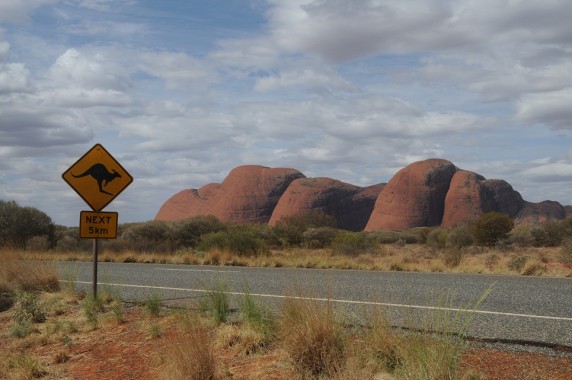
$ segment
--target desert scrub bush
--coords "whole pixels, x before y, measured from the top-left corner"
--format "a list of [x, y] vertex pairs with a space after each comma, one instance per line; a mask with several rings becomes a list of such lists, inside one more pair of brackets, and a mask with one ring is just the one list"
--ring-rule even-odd
[[466, 247], [472, 245], [474, 241], [470, 226], [465, 223], [461, 223], [451, 228], [445, 239], [446, 241], [445, 246], [450, 247], [457, 248], [457, 249]]
[[507, 263], [507, 268], [511, 271], [517, 272], [520, 273], [523, 269], [528, 260], [528, 256], [514, 256], [510, 258], [510, 259]]
[[190, 248], [195, 248], [200, 243], [201, 237], [210, 233], [218, 232], [227, 229], [227, 225], [214, 216], [209, 215], [207, 216], [196, 216], [180, 221], [174, 223], [173, 228], [174, 239], [176, 240], [179, 247]]
[[449, 233], [449, 229], [442, 227], [438, 227], [430, 230], [427, 234], [426, 240], [426, 244], [431, 247], [436, 249], [440, 249], [445, 248], [447, 242], [447, 238]]
[[510, 233], [508, 237], [508, 241], [516, 246], [521, 247], [530, 247], [535, 245], [535, 238], [532, 233], [533, 229], [528, 226], [516, 226]]
[[303, 233], [303, 246], [307, 248], [314, 249], [324, 248], [330, 246], [338, 231], [337, 229], [330, 227], [318, 227], [316, 228], [310, 228]]
[[453, 248], [447, 248], [442, 251], [443, 259], [444, 264], [448, 267], [453, 268], [458, 267], [461, 262], [463, 257], [463, 253], [462, 249], [455, 247], [451, 247]]
[[497, 212], [489, 212], [481, 215], [474, 223], [473, 228], [473, 232], [476, 243], [486, 246], [494, 246], [498, 241], [507, 239], [510, 232], [514, 227], [514, 222], [508, 215]]
[[571, 268], [572, 268], [572, 239], [566, 239], [562, 244], [559, 255], [559, 259], [560, 263], [561, 263]]
[[12, 378], [17, 379], [26, 379], [41, 378], [48, 375], [48, 371], [42, 366], [38, 359], [37, 359], [32, 356], [24, 354], [16, 354], [18, 355], [8, 358], [8, 368]]
[[17, 323], [43, 323], [46, 319], [46, 314], [42, 304], [41, 304], [37, 293], [33, 292], [24, 292], [18, 291], [16, 294], [17, 305], [13, 315], [14, 318]]
[[212, 249], [217, 249], [231, 252], [239, 256], [257, 256], [269, 254], [269, 250], [264, 239], [260, 236], [259, 231], [256, 226], [242, 225], [237, 225], [226, 230], [207, 234], [203, 236], [198, 248], [200, 251], [208, 251]]
[[323, 303], [305, 298], [297, 297], [289, 297], [285, 299], [279, 324], [279, 330], [280, 342], [286, 353], [295, 371], [303, 378], [316, 378], [333, 376], [343, 367], [345, 337], [341, 326], [336, 322], [331, 302]]
[[25, 248], [28, 241], [37, 236], [46, 236], [48, 248], [53, 244], [55, 231], [55, 226], [50, 217], [42, 211], [32, 207], [23, 207], [14, 201], [6, 201], [0, 200], [0, 246], [5, 247]]
[[307, 214], [301, 215], [294, 215], [286, 216], [279, 220], [273, 228], [274, 233], [283, 246], [288, 247], [301, 246], [304, 241], [304, 232], [311, 228], [330, 227], [335, 227], [336, 223], [335, 218], [322, 212], [314, 210]]
[[554, 247], [560, 245], [565, 238], [568, 230], [568, 220], [564, 221], [550, 220], [544, 223], [539, 227], [534, 228], [531, 233], [534, 238], [534, 245], [539, 246]]
[[375, 239], [381, 244], [389, 244], [396, 243], [400, 238], [400, 233], [395, 231], [374, 231], [376, 232], [371, 232], [371, 236]]
[[372, 236], [364, 232], [350, 232], [340, 231], [335, 237], [332, 242], [331, 246], [333, 254], [339, 254], [343, 255], [356, 256], [360, 254], [372, 251], [379, 247], [379, 242]]
[[129, 224], [121, 235], [120, 240], [124, 245], [125, 249], [132, 250], [136, 252], [174, 252], [176, 246], [174, 241], [172, 224], [164, 221], [149, 221], [147, 222]]

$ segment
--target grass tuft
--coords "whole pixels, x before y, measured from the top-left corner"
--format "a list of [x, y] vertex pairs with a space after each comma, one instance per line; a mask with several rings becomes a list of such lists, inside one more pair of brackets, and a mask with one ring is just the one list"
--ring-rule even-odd
[[19, 260], [2, 258], [0, 261], [0, 293], [4, 293], [18, 291], [58, 291], [60, 288], [59, 279], [57, 271], [51, 263], [41, 262], [34, 262]]
[[205, 297], [201, 299], [199, 305], [202, 312], [211, 316], [216, 323], [225, 323], [228, 319], [231, 311], [229, 299], [227, 293], [227, 285], [220, 277], [215, 284], [211, 285]]
[[285, 301], [281, 318], [279, 323], [280, 341], [286, 352], [295, 371], [303, 378], [314, 378], [324, 376], [333, 376], [341, 370], [343, 366], [345, 340], [341, 326], [336, 322], [331, 302], [323, 303], [306, 298], [298, 297], [288, 297]]
[[168, 338], [169, 343], [165, 348], [165, 359], [164, 367], [161, 373], [164, 379], [184, 379], [207, 380], [215, 379], [216, 373], [216, 361], [213, 346], [211, 343], [211, 335], [208, 330], [198, 319], [187, 326], [184, 332], [172, 333]]

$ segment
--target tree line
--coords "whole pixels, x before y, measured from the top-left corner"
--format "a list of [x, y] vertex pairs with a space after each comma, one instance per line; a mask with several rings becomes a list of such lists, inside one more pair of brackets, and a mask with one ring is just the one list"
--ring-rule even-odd
[[[104, 248], [111, 251], [159, 252], [168, 253], [189, 250], [207, 251], [213, 248], [228, 250], [240, 255], [256, 255], [268, 253], [272, 249], [302, 247], [311, 249], [330, 248], [337, 253], [352, 255], [377, 248], [382, 244], [425, 244], [439, 249], [468, 247], [472, 245], [487, 246], [558, 246], [568, 244], [572, 241], [572, 218], [548, 221], [536, 226], [514, 226], [514, 221], [507, 215], [495, 212], [485, 213], [475, 220], [465, 222], [449, 228], [442, 227], [420, 228], [398, 232], [383, 231], [371, 232], [351, 232], [336, 228], [335, 219], [320, 212], [315, 211], [308, 214], [284, 217], [276, 226], [239, 224], [221, 221], [213, 216], [198, 216], [175, 222], [155, 221], [120, 224], [118, 230], [118, 238], [101, 241]], [[55, 225], [49, 216], [36, 208], [20, 206], [16, 201], [0, 201], [0, 246], [27, 250], [68, 252], [91, 250], [91, 241], [79, 238], [79, 228]]]

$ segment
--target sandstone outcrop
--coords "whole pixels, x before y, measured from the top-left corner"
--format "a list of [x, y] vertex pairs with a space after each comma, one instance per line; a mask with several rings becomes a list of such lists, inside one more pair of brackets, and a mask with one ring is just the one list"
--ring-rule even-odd
[[525, 203], [520, 194], [512, 188], [512, 186], [503, 180], [487, 180], [482, 176], [473, 172], [458, 169], [452, 178], [450, 187], [445, 200], [445, 208], [441, 226], [449, 227], [461, 222], [477, 218], [484, 213], [494, 211], [505, 213], [514, 219], [519, 213]]
[[233, 169], [221, 184], [210, 184], [198, 189], [183, 190], [172, 197], [161, 207], [155, 219], [160, 220], [178, 220], [199, 215], [213, 215], [222, 220], [240, 223], [252, 223], [259, 224], [268, 222], [277, 203], [289, 184], [295, 179], [305, 177], [299, 170], [284, 168], [271, 168], [254, 165], [245, 165]]
[[386, 230], [406, 230], [416, 227], [440, 225], [443, 218], [445, 199], [452, 178], [456, 171], [456, 167], [451, 162], [441, 159], [432, 159], [414, 163], [400, 170], [385, 186], [378, 197], [372, 214], [366, 226], [365, 231]]
[[355, 231], [398, 230], [440, 225], [449, 227], [461, 222], [474, 219], [487, 212], [494, 211], [505, 213], [515, 219], [515, 224], [537, 224], [552, 219], [562, 219], [572, 214], [572, 206], [563, 206], [557, 202], [547, 201], [536, 203], [527, 202], [505, 180], [487, 179], [476, 173], [460, 169], [449, 161], [441, 159], [431, 159], [411, 164], [397, 172], [387, 184], [379, 184], [363, 188], [331, 178], [307, 178], [298, 170], [286, 168], [271, 168], [254, 165], [240, 166], [232, 170], [222, 183], [209, 184], [197, 189], [186, 189], [174, 195], [162, 205], [156, 216], [156, 220], [179, 220], [200, 215], [213, 215], [224, 221], [275, 225], [280, 219], [286, 216], [307, 214], [313, 211], [320, 211], [335, 218], [339, 228]]
[[274, 225], [284, 217], [295, 215], [304, 215], [314, 211], [319, 211], [334, 218], [338, 228], [354, 231], [359, 231], [363, 230], [371, 214], [377, 197], [384, 185], [381, 184], [363, 188], [337, 180], [329, 178], [301, 178], [292, 182], [279, 201], [268, 224]]
[[524, 202], [524, 207], [519, 212], [516, 219], [516, 224], [521, 225], [534, 225], [545, 222], [552, 219], [565, 219], [567, 215], [566, 208], [559, 203], [554, 201], [544, 201], [538, 203]]

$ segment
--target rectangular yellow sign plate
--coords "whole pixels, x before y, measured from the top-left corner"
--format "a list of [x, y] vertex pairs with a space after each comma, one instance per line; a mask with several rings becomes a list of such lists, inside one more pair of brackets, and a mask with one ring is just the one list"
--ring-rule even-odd
[[117, 237], [118, 216], [118, 212], [100, 212], [82, 211], [80, 214], [80, 238], [97, 238], [112, 239]]

